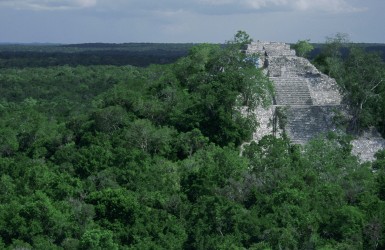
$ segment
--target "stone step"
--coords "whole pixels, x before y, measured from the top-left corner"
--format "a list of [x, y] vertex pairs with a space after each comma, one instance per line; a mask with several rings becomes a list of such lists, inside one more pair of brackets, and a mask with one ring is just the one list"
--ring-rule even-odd
[[274, 77], [288, 75], [305, 76], [309, 74], [316, 74], [320, 72], [308, 61], [304, 58], [293, 56], [289, 56], [283, 55], [285, 56], [269, 56], [268, 65], [268, 75]]
[[285, 129], [289, 137], [295, 143], [299, 143], [301, 144], [306, 142], [320, 134], [328, 133], [328, 131], [335, 130], [335, 126], [333, 125], [333, 121], [334, 111], [335, 107], [327, 106], [310, 106], [306, 107], [289, 107], [287, 111], [287, 123]]
[[307, 81], [306, 78], [298, 77], [299, 76], [294, 76], [286, 75], [288, 76], [278, 77], [270, 77], [270, 79], [274, 81], [274, 82], [278, 84], [295, 83], [306, 83], [307, 85]]
[[295, 51], [291, 50], [288, 50], [283, 48], [281, 49], [276, 50], [274, 49], [266, 49], [266, 52], [268, 56], [295, 56]]
[[285, 77], [289, 78], [290, 77], [299, 77], [307, 75], [305, 74], [307, 73], [300, 70], [292, 70], [289, 68], [288, 70], [287, 67], [285, 71], [284, 72], [281, 68], [277, 68], [275, 69], [269, 68], [268, 71], [268, 76], [271, 77]]
[[289, 83], [279, 84], [275, 84], [275, 88], [277, 89], [284, 90], [292, 90], [294, 88], [299, 91], [308, 91], [309, 89], [307, 84], [306, 83], [292, 82], [287, 82]]
[[274, 83], [276, 95], [275, 100], [276, 105], [311, 105], [312, 103], [310, 92], [307, 83], [306, 79], [300, 78], [271, 78]]

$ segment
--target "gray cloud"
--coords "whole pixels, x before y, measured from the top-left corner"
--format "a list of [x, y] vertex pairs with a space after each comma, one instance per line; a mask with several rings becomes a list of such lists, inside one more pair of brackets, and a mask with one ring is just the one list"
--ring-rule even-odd
[[[326, 36], [339, 32], [345, 32], [351, 34], [352, 40], [358, 42], [384, 42], [383, 30], [385, 1], [380, 0], [229, 0], [51, 0], [0, 0], [0, 41], [12, 42], [63, 42], [68, 43], [101, 41], [108, 42], [222, 42], [231, 38], [237, 30], [245, 30], [255, 39], [294, 42], [300, 39], [310, 39], [314, 42], [322, 42]], [[367, 11], [363, 11], [363, 7], [368, 7]]]
[[140, 9], [149, 11], [154, 10], [180, 11], [181, 10], [204, 14], [230, 14], [247, 13], [260, 12], [283, 11], [319, 11], [336, 13], [349, 12], [357, 12], [366, 10], [365, 8], [357, 7], [345, 0], [183, 0], [160, 0], [156, 1], [152, 0], [131, 0], [127, 1], [117, 0], [113, 1], [109, 0], [98, 0], [98, 5], [102, 7]]
[[244, 13], [282, 11], [320, 11], [336, 13], [347, 12], [356, 12], [365, 10], [364, 8], [358, 7], [348, 3], [348, 0], [182, 0], [114, 0], [0, 0], [0, 6], [6, 6], [17, 9], [50, 10], [66, 10], [80, 8], [96, 8], [100, 10], [133, 11], [141, 11], [148, 12], [157, 11], [172, 12], [183, 11], [204, 14], [213, 14], [220, 15]]
[[77, 9], [93, 7], [97, 4], [97, 0], [0, 0], [0, 7], [4, 6], [16, 9], [27, 9], [39, 11], [60, 10], [64, 10]]

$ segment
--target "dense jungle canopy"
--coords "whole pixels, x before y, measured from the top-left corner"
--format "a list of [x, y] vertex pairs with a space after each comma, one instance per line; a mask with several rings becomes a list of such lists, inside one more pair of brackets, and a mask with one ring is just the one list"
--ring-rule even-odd
[[[385, 152], [379, 152], [374, 163], [361, 163], [350, 152], [349, 137], [333, 134], [315, 139], [303, 147], [291, 144], [287, 138], [266, 137], [257, 143], [253, 142], [240, 154], [240, 145], [250, 139], [257, 125], [254, 117], [250, 111], [258, 105], [267, 105], [274, 91], [272, 83], [255, 65], [255, 56], [245, 54], [240, 51], [250, 39], [246, 33], [240, 32], [224, 46], [209, 44], [190, 46], [187, 54], [167, 64], [153, 64], [146, 67], [123, 65], [71, 65], [54, 65], [54, 57], [48, 66], [45, 59], [39, 63], [27, 56], [23, 62], [11, 56], [0, 61], [0, 205], [0, 248], [7, 249], [308, 249], [385, 249]], [[372, 126], [384, 129], [385, 113], [384, 61], [378, 55], [353, 47], [347, 57], [342, 57], [334, 39], [315, 60], [319, 68], [337, 79], [344, 88], [356, 112], [350, 127], [356, 129]]]

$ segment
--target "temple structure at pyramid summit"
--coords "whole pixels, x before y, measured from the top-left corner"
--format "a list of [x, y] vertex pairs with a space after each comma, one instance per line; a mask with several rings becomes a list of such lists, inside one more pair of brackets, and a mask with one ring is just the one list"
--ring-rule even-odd
[[[293, 143], [300, 144], [304, 144], [311, 139], [319, 135], [332, 131], [338, 132], [339, 129], [335, 119], [342, 114], [347, 114], [347, 106], [342, 104], [342, 96], [335, 80], [317, 70], [307, 59], [296, 56], [295, 51], [290, 49], [290, 44], [275, 42], [257, 42], [249, 43], [246, 53], [250, 54], [255, 53], [259, 53], [258, 67], [262, 67], [267, 75], [273, 83], [275, 88], [275, 94], [272, 105], [267, 108], [260, 107], [254, 111], [259, 123], [259, 127], [253, 136], [253, 140], [258, 141], [264, 136], [270, 134], [278, 135], [284, 131]], [[385, 141], [375, 130], [371, 130], [352, 141], [353, 148], [352, 153], [356, 155], [363, 161], [370, 161], [374, 160], [374, 153], [381, 149], [385, 149]]]

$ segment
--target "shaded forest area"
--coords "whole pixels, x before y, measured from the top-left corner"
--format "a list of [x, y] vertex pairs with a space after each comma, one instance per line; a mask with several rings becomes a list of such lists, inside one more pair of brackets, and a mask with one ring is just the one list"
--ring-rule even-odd
[[64, 65], [73, 66], [84, 65], [82, 66], [97, 65], [113, 65], [117, 66], [128, 65], [143, 67], [153, 64], [165, 64], [174, 62], [179, 58], [187, 55], [189, 50], [194, 44], [166, 44], [144, 43], [111, 44], [97, 43], [91, 43], [87, 44], [70, 44], [66, 45], [42, 44], [21, 44], [17, 45], [13, 44], [6, 44], [0, 45], [0, 68], [10, 68], [63, 66]]
[[[375, 52], [380, 54], [383, 61], [384, 60], [385, 62], [385, 44], [367, 43], [355, 43], [354, 45], [363, 49], [368, 52]], [[314, 48], [309, 54], [309, 59], [311, 60], [315, 59], [318, 55], [322, 54], [323, 48], [324, 50], [325, 44], [323, 43], [311, 43]], [[346, 57], [348, 54], [348, 48], [343, 48], [341, 51], [343, 56]]]
[[[297, 249], [385, 249], [385, 151], [379, 152], [374, 163], [361, 163], [350, 152], [349, 137], [332, 133], [315, 139], [305, 146], [291, 145], [287, 137], [277, 138], [268, 136], [245, 147], [241, 156], [240, 145], [245, 141], [249, 141], [257, 125], [252, 110], [258, 105], [267, 105], [274, 91], [272, 84], [260, 69], [255, 68], [255, 56], [240, 53], [240, 49], [251, 40], [246, 33], [240, 32], [225, 46], [203, 44], [191, 47], [186, 55], [169, 64], [144, 67], [108, 65], [70, 65], [46, 67], [7, 67], [0, 70], [0, 249]], [[333, 75], [337, 65], [349, 70], [352, 62], [331, 64], [330, 54], [325, 53], [318, 65]], [[353, 57], [362, 59], [358, 51]], [[77, 50], [76, 46], [65, 49]]]
[[[112, 65], [119, 66], [130, 65], [140, 67], [145, 67], [154, 64], [166, 64], [175, 62], [179, 58], [187, 55], [189, 50], [194, 44], [185, 43], [181, 44], [151, 43], [130, 43], [118, 44], [96, 43], [88, 43], [84, 44], [68, 44], [64, 45], [58, 44], [0, 44], [0, 68], [46, 67], [55, 66], [76, 66], [81, 65], [85, 66], [96, 65]], [[385, 44], [357, 44], [362, 47], [367, 51], [374, 51], [379, 52], [385, 61]], [[323, 44], [312, 44], [314, 48], [309, 55], [310, 60], [316, 58], [322, 51]], [[343, 55], [348, 54], [345, 49]]]

